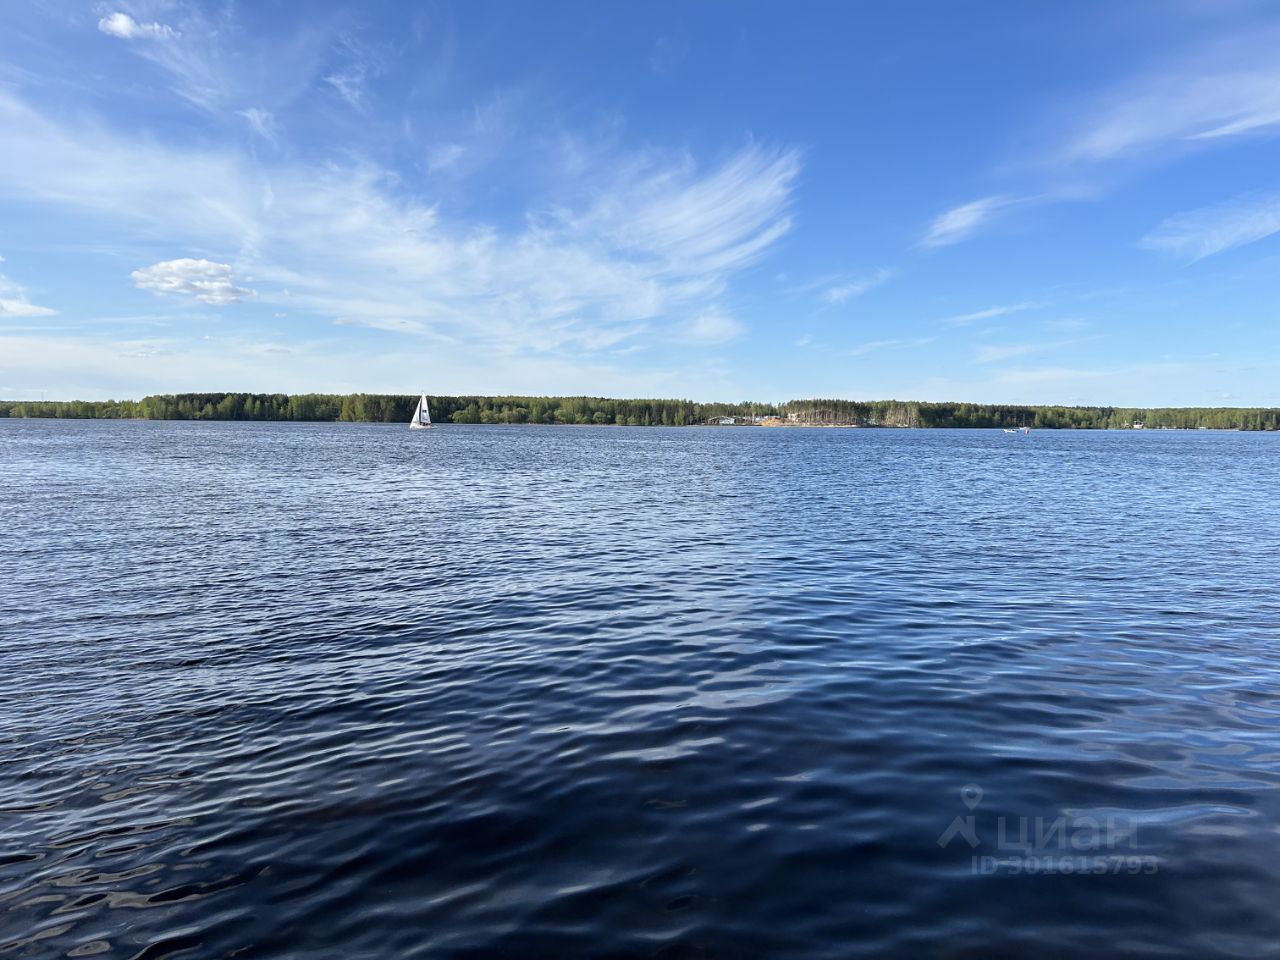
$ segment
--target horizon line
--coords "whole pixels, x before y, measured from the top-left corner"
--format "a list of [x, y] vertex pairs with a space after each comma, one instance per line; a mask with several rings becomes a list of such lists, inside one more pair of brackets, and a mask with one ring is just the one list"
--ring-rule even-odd
[[476, 399], [506, 398], [555, 400], [580, 399], [621, 402], [650, 401], [691, 404], [701, 406], [765, 406], [780, 407], [788, 404], [813, 403], [883, 404], [890, 403], [941, 406], [1013, 407], [1026, 409], [1049, 408], [1092, 410], [1253, 410], [1276, 411], [1280, 406], [1250, 405], [1179, 405], [1157, 404], [1131, 405], [1108, 403], [1073, 403], [955, 400], [922, 400], [891, 397], [858, 399], [832, 396], [797, 397], [779, 401], [749, 400], [695, 400], [674, 396], [609, 396], [597, 394], [446, 393], [353, 391], [347, 392], [313, 391], [300, 392], [229, 390], [188, 390], [166, 393], [150, 393], [137, 397], [110, 397], [103, 399], [40, 399], [0, 398], [0, 405], [37, 404], [67, 404], [138, 403], [153, 397], [235, 396], [248, 397], [389, 397], [400, 398], [424, 395], [429, 398]]

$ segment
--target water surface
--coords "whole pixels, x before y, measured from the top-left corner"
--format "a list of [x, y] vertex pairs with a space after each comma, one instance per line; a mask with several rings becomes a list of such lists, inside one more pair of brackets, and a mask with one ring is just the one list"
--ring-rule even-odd
[[9, 957], [666, 957], [1051, 956], [1256, 957], [1280, 955], [1280, 436], [1243, 434], [953, 431], [448, 427], [422, 433], [374, 425], [0, 421], [0, 748], [0, 954]]

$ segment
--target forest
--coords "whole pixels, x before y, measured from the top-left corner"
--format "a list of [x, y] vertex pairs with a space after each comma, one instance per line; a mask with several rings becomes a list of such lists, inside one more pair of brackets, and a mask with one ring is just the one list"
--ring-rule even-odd
[[[475, 396], [429, 396], [434, 421], [477, 424], [560, 424], [630, 426], [695, 426], [721, 417], [776, 418], [789, 424], [873, 427], [1088, 429], [1130, 429], [1141, 423], [1145, 428], [1280, 430], [1280, 408], [1142, 408], [1015, 405], [824, 399], [796, 400], [780, 403], [703, 403], [674, 399], [619, 399], [596, 397]], [[31, 418], [351, 422], [397, 423], [410, 420], [417, 396], [374, 394], [263, 394], [218, 392], [153, 395], [138, 400], [76, 401], [0, 401], [0, 418]]]

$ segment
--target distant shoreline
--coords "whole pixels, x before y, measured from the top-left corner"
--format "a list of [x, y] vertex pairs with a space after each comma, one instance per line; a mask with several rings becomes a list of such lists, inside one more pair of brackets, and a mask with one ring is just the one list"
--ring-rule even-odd
[[[393, 420], [211, 420], [157, 419], [153, 417], [96, 417], [0, 416], [0, 423], [6, 420], [23, 421], [53, 420], [61, 422], [117, 422], [121, 424], [291, 424], [317, 426], [347, 425], [352, 426], [376, 426], [390, 430], [401, 428], [402, 424]], [[520, 426], [549, 430], [576, 429], [603, 430], [647, 430], [658, 428], [673, 430], [724, 430], [749, 429], [756, 425], [720, 426], [713, 424], [686, 424], [679, 426], [656, 424], [641, 426], [610, 424], [459, 424], [443, 421], [430, 426], [436, 430], [450, 430], [459, 426], [492, 426], [499, 429], [516, 428]], [[1001, 430], [996, 426], [861, 426], [854, 424], [777, 424], [779, 430], [843, 430], [876, 431], [932, 430]], [[1275, 433], [1275, 430], [1239, 428], [1235, 426], [1158, 426], [1137, 431], [1144, 433]], [[1134, 433], [1133, 429], [1116, 426], [1042, 426], [1035, 430], [1074, 431], [1081, 433], [1113, 433], [1118, 430]], [[759, 433], [772, 433], [771, 429]]]
[[[773, 403], [699, 403], [677, 399], [630, 399], [580, 396], [546, 397], [503, 395], [428, 396], [432, 418], [437, 423], [628, 426], [675, 426], [868, 428], [1195, 429], [1280, 431], [1280, 408], [1164, 407], [1153, 408], [953, 403], [888, 400], [807, 399]], [[417, 395], [353, 394], [262, 394], [215, 392], [156, 395], [125, 401], [0, 401], [0, 419], [79, 419], [407, 423], [414, 413]]]

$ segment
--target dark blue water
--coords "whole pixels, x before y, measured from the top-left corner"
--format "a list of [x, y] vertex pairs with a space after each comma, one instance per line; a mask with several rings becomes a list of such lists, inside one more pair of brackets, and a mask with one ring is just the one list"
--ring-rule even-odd
[[414, 435], [398, 426], [0, 421], [0, 955], [8, 957], [760, 957], [1280, 956], [1280, 436], [1242, 434], [931, 431], [448, 427]]

